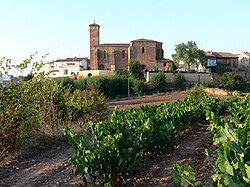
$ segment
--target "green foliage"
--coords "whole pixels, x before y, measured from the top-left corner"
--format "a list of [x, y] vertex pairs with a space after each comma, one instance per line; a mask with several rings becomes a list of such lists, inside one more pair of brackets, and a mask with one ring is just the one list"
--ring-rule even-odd
[[[216, 162], [215, 169], [211, 178], [213, 186], [227, 186], [229, 187], [234, 186], [241, 187], [250, 186], [250, 138], [250, 94], [241, 99], [231, 99], [226, 103], [218, 103], [217, 107], [218, 106], [224, 105], [225, 109], [229, 109], [232, 115], [227, 118], [218, 117], [219, 112], [216, 114], [210, 110], [207, 110], [206, 119], [210, 121], [210, 125], [209, 128], [212, 132], [214, 134], [213, 141], [217, 146], [217, 152], [218, 158]], [[174, 180], [183, 186], [202, 186], [203, 183], [197, 182], [193, 185], [194, 178], [190, 178], [194, 176], [193, 171], [189, 166], [180, 166], [175, 163], [174, 166]], [[211, 150], [206, 150], [205, 153], [208, 157], [212, 154]]]
[[188, 165], [182, 166], [179, 165], [175, 162], [173, 165], [174, 170], [173, 179], [174, 177], [174, 182], [180, 184], [182, 186], [187, 187], [191, 185], [192, 186], [200, 187], [204, 186], [200, 181], [196, 182], [195, 185], [191, 182], [194, 182], [196, 178], [195, 173], [192, 168]]
[[144, 90], [145, 88], [145, 82], [143, 80], [133, 79], [132, 82], [132, 88], [133, 92], [137, 94], [139, 97], [140, 95]]
[[244, 85], [244, 82], [241, 76], [237, 74], [230, 72], [228, 72], [223, 74], [219, 81], [220, 81], [220, 82], [226, 90], [232, 91], [237, 90], [242, 90]]
[[115, 74], [116, 77], [127, 78], [129, 77], [129, 71], [127, 70], [117, 70], [116, 69]]
[[107, 97], [110, 98], [115, 97], [119, 95], [124, 95], [126, 92], [127, 94], [128, 80], [125, 78], [114, 77], [108, 76], [98, 76], [94, 77], [90, 77], [86, 79], [86, 84], [87, 88], [95, 87], [102, 93]]
[[232, 72], [232, 69], [230, 67], [223, 65], [219, 63], [217, 63], [215, 68], [215, 72], [221, 74], [223, 74], [227, 72]]
[[217, 99], [209, 98], [205, 98], [200, 100], [187, 98], [183, 101], [178, 101], [174, 103], [165, 103], [158, 106], [152, 105], [147, 105], [137, 109], [128, 109], [123, 111], [118, 109], [114, 110], [107, 120], [95, 123], [93, 123], [83, 131], [75, 133], [66, 128], [65, 134], [72, 143], [75, 150], [75, 152], [71, 158], [71, 162], [76, 166], [76, 171], [87, 183], [91, 184], [104, 185], [104, 183], [108, 183], [113, 186], [118, 185], [130, 175], [133, 173], [139, 164], [141, 159], [145, 153], [152, 155], [166, 151], [173, 148], [173, 140], [177, 133], [187, 128], [195, 127], [196, 123], [205, 120], [206, 110], [211, 110], [217, 114], [225, 108], [217, 106], [226, 104]]
[[201, 86], [196, 85], [194, 86], [189, 90], [188, 89], [187, 95], [188, 93], [188, 97], [190, 97], [194, 99], [202, 99], [206, 97], [207, 97], [207, 95], [203, 89], [203, 87]]
[[76, 90], [71, 94], [70, 93], [69, 98], [66, 102], [67, 107], [71, 108], [72, 112], [73, 118], [74, 119], [82, 118], [83, 116], [85, 117], [84, 121], [86, 124], [89, 120], [94, 121], [100, 120], [97, 118], [104, 113], [106, 105], [106, 101], [105, 97], [100, 94], [99, 91], [93, 90], [79, 91], [81, 90]]
[[74, 89], [76, 90], [77, 89], [83, 91], [87, 89], [87, 79], [85, 78], [80, 78], [82, 79], [75, 80], [74, 83]]
[[[72, 90], [72, 83], [70, 79], [52, 80], [46, 80], [43, 72], [39, 72], [40, 67], [39, 63], [33, 63], [32, 75], [29, 80], [14, 85], [12, 84], [8, 87], [0, 87], [0, 160], [1, 160], [13, 150], [26, 142], [29, 137], [39, 137], [39, 135], [47, 135], [52, 136], [62, 135], [64, 126], [73, 124], [79, 121], [85, 121], [92, 120], [102, 114], [105, 110], [105, 100], [103, 96], [93, 90], [81, 92]], [[32, 62], [33, 56], [31, 58], [26, 60], [18, 66], [22, 71]]]
[[231, 108], [232, 116], [226, 120], [220, 117], [216, 116], [213, 112], [207, 113], [207, 117], [211, 122], [210, 129], [214, 135], [213, 141], [218, 147], [218, 158], [216, 162], [216, 168], [212, 176], [212, 179], [214, 186], [250, 186], [250, 138], [249, 140], [250, 134], [250, 94], [237, 103], [234, 103]]
[[67, 77], [58, 77], [60, 78], [55, 78], [51, 80], [53, 81], [57, 84], [58, 84], [65, 89], [70, 89], [72, 92], [74, 88], [74, 82], [71, 78]]
[[164, 72], [161, 72], [157, 74], [152, 78], [153, 87], [154, 86], [158, 92], [163, 89], [166, 84], [165, 76]]
[[180, 88], [178, 89], [182, 88], [185, 81], [184, 75], [180, 72], [176, 72], [178, 73], [175, 73], [175, 84], [176, 88]]
[[144, 70], [146, 66], [144, 64], [140, 64], [140, 62], [138, 61], [131, 61], [129, 64], [129, 71], [130, 75], [129, 76], [135, 79], [144, 80], [145, 80], [144, 75]]
[[189, 72], [189, 70], [191, 65], [195, 65], [197, 69], [200, 64], [205, 65], [206, 61], [207, 60], [203, 51], [199, 49], [198, 48], [195, 42], [191, 41], [188, 41], [187, 44], [183, 43], [176, 45], [175, 52], [176, 50], [176, 53], [171, 55], [173, 59], [175, 66], [176, 64], [177, 68], [180, 62], [184, 62], [184, 63], [188, 69]]

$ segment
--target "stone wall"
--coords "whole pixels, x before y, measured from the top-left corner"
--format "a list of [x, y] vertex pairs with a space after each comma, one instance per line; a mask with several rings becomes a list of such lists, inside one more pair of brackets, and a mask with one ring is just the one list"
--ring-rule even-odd
[[[186, 81], [191, 83], [206, 82], [213, 81], [212, 78], [211, 74], [209, 73], [183, 73], [184, 77]], [[175, 81], [175, 77], [174, 73], [165, 73], [166, 82], [173, 82]], [[152, 79], [157, 73], [155, 73], [147, 72], [146, 74], [146, 78], [147, 82], [150, 82]]]
[[94, 76], [110, 76], [115, 74], [114, 71], [108, 70], [83, 70], [85, 71], [80, 71], [78, 77], [88, 77], [89, 75]]

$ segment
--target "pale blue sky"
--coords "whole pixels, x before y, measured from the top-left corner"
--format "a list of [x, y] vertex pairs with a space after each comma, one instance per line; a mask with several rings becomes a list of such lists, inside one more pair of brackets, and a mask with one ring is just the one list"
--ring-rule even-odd
[[225, 51], [236, 53], [240, 53], [246, 51], [250, 51], [250, 26], [249, 22], [250, 18], [250, 0], [132, 0], [128, 0], [124, 1], [116, 0], [0, 0], [0, 57], [6, 57], [14, 60], [27, 58], [32, 53], [37, 52], [41, 55], [49, 53], [48, 60], [55, 60], [61, 58], [78, 56], [89, 57], [89, 24], [95, 20], [101, 27], [100, 34], [101, 43], [127, 43], [132, 40], [140, 38], [145, 38], [157, 40], [163, 42], [163, 46], [166, 58], [171, 58], [171, 54], [174, 53], [175, 45], [184, 42], [191, 40], [196, 41], [198, 47], [204, 50]]

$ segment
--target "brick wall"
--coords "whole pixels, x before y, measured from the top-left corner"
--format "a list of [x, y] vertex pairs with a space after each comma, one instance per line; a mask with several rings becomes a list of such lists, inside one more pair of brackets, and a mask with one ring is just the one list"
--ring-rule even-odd
[[98, 69], [109, 70], [116, 70], [127, 69], [128, 67], [128, 46], [108, 46], [102, 45], [98, 47], [98, 61], [99, 65]]
[[[154, 41], [133, 41], [131, 42], [130, 51], [130, 60], [138, 60], [141, 64], [145, 64], [146, 65], [146, 69], [151, 70], [151, 69], [153, 70], [155, 65], [157, 64], [156, 57], [156, 42]], [[142, 49], [144, 46], [144, 53], [143, 53]]]
[[97, 51], [95, 47], [96, 46], [98, 46], [100, 42], [99, 32], [100, 28], [100, 26], [96, 24], [91, 24], [89, 25], [90, 37], [90, 68], [92, 69], [96, 69], [97, 67], [96, 60], [96, 56], [95, 56]]

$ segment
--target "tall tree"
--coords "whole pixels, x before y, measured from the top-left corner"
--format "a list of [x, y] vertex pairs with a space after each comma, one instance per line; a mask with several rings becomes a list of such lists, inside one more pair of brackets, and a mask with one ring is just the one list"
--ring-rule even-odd
[[146, 66], [144, 64], [140, 64], [140, 62], [138, 61], [131, 61], [129, 64], [129, 71], [131, 74], [132, 78], [138, 79], [141, 80], [145, 80], [144, 75], [144, 70]]
[[187, 44], [183, 43], [176, 45], [175, 48], [176, 53], [171, 55], [176, 66], [178, 66], [180, 62], [183, 62], [189, 71], [191, 65], [195, 65], [198, 70], [198, 68], [200, 64], [204, 65], [206, 61], [205, 54], [204, 56], [204, 51], [199, 49], [194, 41], [188, 41]]

